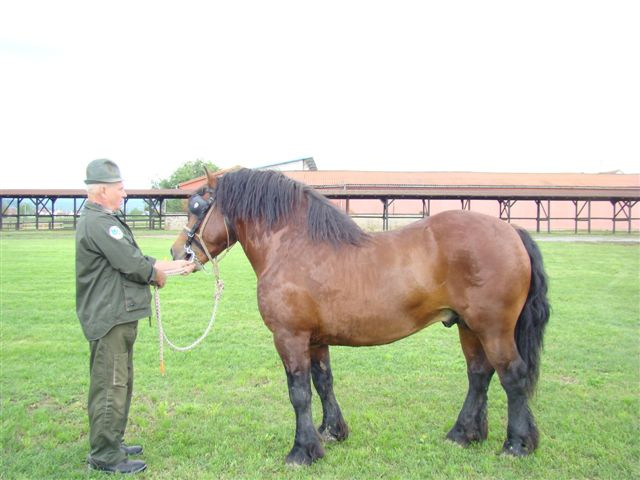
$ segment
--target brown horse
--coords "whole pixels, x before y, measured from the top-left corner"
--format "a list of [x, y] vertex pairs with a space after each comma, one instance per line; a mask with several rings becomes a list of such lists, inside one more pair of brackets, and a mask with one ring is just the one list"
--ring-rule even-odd
[[[265, 324], [270, 329], [286, 372], [290, 399], [295, 412], [296, 428], [293, 448], [287, 456], [286, 463], [309, 464], [324, 455], [322, 440], [345, 440], [349, 431], [334, 395], [328, 345], [362, 346], [388, 344], [438, 322], [448, 327], [457, 324], [461, 346], [467, 362], [469, 389], [458, 418], [447, 438], [464, 446], [487, 438], [487, 390], [495, 370], [508, 397], [508, 425], [504, 451], [513, 455], [528, 455], [538, 446], [538, 432], [527, 402], [537, 383], [543, 332], [550, 314], [546, 297], [547, 283], [539, 250], [528, 234], [492, 217], [465, 211], [450, 211], [429, 217], [392, 232], [366, 234], [346, 215], [310, 187], [294, 181], [277, 172], [241, 169], [217, 177], [207, 173], [208, 183], [190, 198], [188, 232], [180, 234], [171, 250], [175, 260], [194, 252], [201, 264], [207, 261], [206, 249], [212, 257], [239, 241], [257, 276], [258, 305]], [[311, 410], [311, 379], [323, 404], [323, 420], [318, 430], [313, 426]]]

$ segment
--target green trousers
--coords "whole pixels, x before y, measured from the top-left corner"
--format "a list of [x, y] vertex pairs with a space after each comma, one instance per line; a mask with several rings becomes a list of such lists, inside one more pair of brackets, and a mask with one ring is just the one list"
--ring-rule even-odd
[[90, 455], [92, 459], [109, 465], [116, 464], [126, 459], [126, 455], [120, 448], [127, 424], [133, 385], [133, 348], [137, 335], [137, 321], [114, 326], [104, 337], [90, 342], [90, 386], [88, 400]]

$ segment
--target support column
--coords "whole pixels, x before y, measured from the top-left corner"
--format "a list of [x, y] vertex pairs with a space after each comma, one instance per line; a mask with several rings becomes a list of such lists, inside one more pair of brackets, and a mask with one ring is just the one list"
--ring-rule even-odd
[[388, 221], [388, 211], [389, 203], [387, 198], [386, 198], [381, 199], [381, 200], [383, 204], [383, 212], [382, 216], [383, 226], [383, 231], [388, 231], [389, 224]]

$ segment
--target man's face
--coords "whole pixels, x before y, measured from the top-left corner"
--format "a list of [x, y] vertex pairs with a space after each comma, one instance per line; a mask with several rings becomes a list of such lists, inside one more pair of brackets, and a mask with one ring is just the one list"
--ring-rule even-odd
[[123, 200], [127, 196], [122, 182], [116, 182], [118, 183], [106, 184], [104, 186], [105, 188], [103, 193], [104, 197], [104, 202], [103, 206], [113, 211], [118, 210], [122, 206]]

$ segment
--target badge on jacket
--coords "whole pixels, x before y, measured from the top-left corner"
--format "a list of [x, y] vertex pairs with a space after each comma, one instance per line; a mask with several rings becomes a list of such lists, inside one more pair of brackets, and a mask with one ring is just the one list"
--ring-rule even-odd
[[111, 237], [117, 240], [118, 240], [122, 239], [124, 235], [122, 231], [119, 227], [114, 225], [109, 228], [108, 232]]

